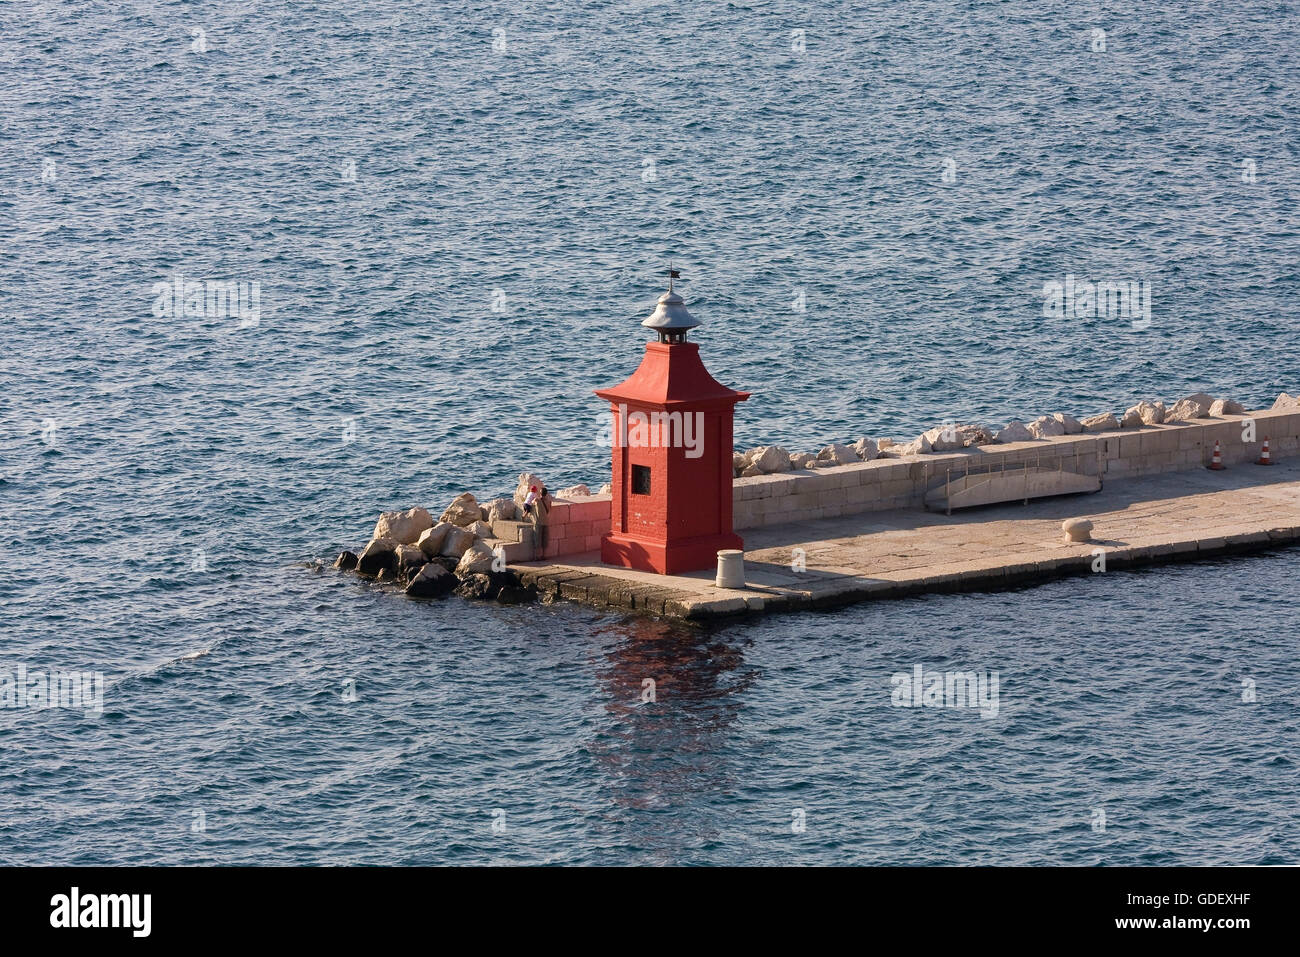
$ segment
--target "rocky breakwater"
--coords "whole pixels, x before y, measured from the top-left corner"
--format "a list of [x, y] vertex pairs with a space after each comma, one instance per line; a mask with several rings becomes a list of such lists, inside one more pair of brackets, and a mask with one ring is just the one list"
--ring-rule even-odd
[[[1108, 411], [1079, 419], [1060, 411], [1027, 421], [1013, 420], [1000, 427], [975, 424], [950, 424], [937, 426], [904, 443], [890, 438], [861, 438], [851, 444], [832, 443], [815, 452], [791, 452], [777, 445], [759, 446], [744, 452], [733, 451], [733, 476], [740, 478], [820, 469], [878, 459], [901, 458], [1079, 434], [1107, 432], [1246, 414], [1246, 408], [1237, 401], [1196, 393], [1172, 403], [1143, 400], [1120, 414]], [[1300, 408], [1300, 399], [1283, 392], [1273, 406], [1273, 410]]]
[[[358, 552], [346, 550], [339, 554], [333, 567], [402, 588], [407, 595], [418, 598], [440, 598], [452, 594], [513, 604], [533, 600], [534, 590], [523, 586], [509, 567], [509, 561], [532, 558], [531, 536], [536, 535], [552, 499], [540, 477], [524, 472], [512, 497], [501, 496], [482, 504], [469, 492], [456, 496], [435, 521], [431, 512], [423, 507], [381, 513], [368, 543]], [[533, 488], [539, 489], [529, 509], [524, 509]]]

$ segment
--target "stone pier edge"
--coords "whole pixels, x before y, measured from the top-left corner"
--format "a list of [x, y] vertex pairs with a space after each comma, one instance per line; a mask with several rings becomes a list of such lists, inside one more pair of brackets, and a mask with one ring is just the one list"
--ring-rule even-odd
[[[1300, 526], [1272, 528], [1217, 537], [1186, 539], [1141, 546], [1115, 546], [1081, 543], [1077, 552], [1047, 559], [1022, 562], [1006, 561], [956, 572], [910, 578], [846, 578], [842, 584], [828, 588], [825, 580], [819, 581], [818, 593], [756, 586], [741, 591], [719, 590], [717, 598], [701, 599], [699, 593], [632, 581], [571, 566], [519, 566], [508, 569], [524, 588], [532, 589], [543, 602], [559, 600], [653, 616], [698, 621], [761, 613], [780, 613], [828, 609], [867, 601], [897, 599], [926, 594], [987, 591], [1033, 585], [1072, 575], [1091, 575], [1271, 550], [1300, 544]], [[1106, 572], [1093, 572], [1094, 549], [1105, 550]]]
[[[1208, 464], [1216, 440], [1221, 444], [1222, 461], [1229, 466], [1258, 459], [1263, 438], [1268, 437], [1274, 460], [1300, 455], [1300, 407], [1283, 407], [1220, 417], [1060, 436], [1014, 443], [1002, 443], [948, 452], [880, 458], [812, 470], [793, 470], [733, 480], [733, 529], [740, 533], [759, 528], [874, 512], [925, 507], [926, 496], [950, 474], [958, 479], [969, 469], [976, 473], [993, 468], [1037, 465], [1052, 469], [1059, 466], [1106, 481], [1201, 469]], [[599, 494], [568, 500], [557, 499], [548, 515], [545, 546], [535, 554], [538, 560], [559, 562], [598, 549], [601, 536], [611, 528], [611, 494]], [[1245, 421], [1254, 421], [1258, 435], [1253, 442], [1244, 442], [1241, 430]]]

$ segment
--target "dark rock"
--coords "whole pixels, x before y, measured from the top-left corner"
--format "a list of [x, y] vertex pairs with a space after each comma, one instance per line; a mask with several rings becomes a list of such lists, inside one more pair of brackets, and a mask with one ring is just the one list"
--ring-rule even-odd
[[531, 602], [537, 596], [534, 590], [525, 587], [514, 585], [506, 585], [497, 593], [496, 601], [503, 604], [521, 604]]
[[401, 580], [408, 581], [419, 573], [428, 560], [419, 548], [409, 545], [398, 545], [394, 552], [394, 569]]
[[450, 593], [457, 585], [457, 580], [454, 575], [441, 565], [430, 561], [423, 566], [406, 587], [405, 593], [413, 597], [442, 597]]
[[501, 589], [501, 583], [493, 581], [493, 576], [487, 573], [473, 573], [460, 579], [454, 591], [459, 596], [469, 598], [490, 599], [495, 597]]
[[352, 570], [357, 566], [358, 560], [358, 556], [354, 553], [350, 551], [344, 550], [338, 556], [332, 567], [342, 570]]
[[391, 539], [377, 539], [371, 541], [358, 559], [357, 569], [360, 573], [368, 575], [378, 575], [383, 569], [396, 570], [396, 558], [395, 551], [398, 543]]

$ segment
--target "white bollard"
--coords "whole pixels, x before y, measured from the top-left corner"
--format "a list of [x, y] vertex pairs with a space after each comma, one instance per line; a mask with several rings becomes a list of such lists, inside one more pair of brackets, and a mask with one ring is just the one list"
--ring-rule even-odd
[[740, 550], [729, 549], [717, 551], [717, 573], [715, 581], [716, 586], [720, 588], [741, 589], [745, 588], [745, 576], [743, 556], [744, 552]]
[[1094, 525], [1090, 520], [1081, 518], [1066, 519], [1062, 524], [1066, 542], [1089, 542]]

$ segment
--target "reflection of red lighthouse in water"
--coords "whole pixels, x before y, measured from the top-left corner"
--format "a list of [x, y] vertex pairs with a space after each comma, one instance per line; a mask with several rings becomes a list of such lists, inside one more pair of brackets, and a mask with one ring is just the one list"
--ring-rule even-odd
[[599, 397], [610, 402], [614, 420], [612, 476], [611, 531], [602, 538], [601, 560], [608, 564], [670, 574], [715, 567], [717, 550], [743, 548], [743, 542], [732, 530], [732, 485], [733, 413], [735, 404], [748, 398], [749, 393], [732, 390], [715, 381], [701, 362], [697, 343], [686, 342], [686, 330], [699, 325], [670, 286], [660, 298], [655, 312], [641, 324], [658, 332], [658, 341], [647, 342], [643, 361], [631, 377], [618, 386], [595, 391]]

